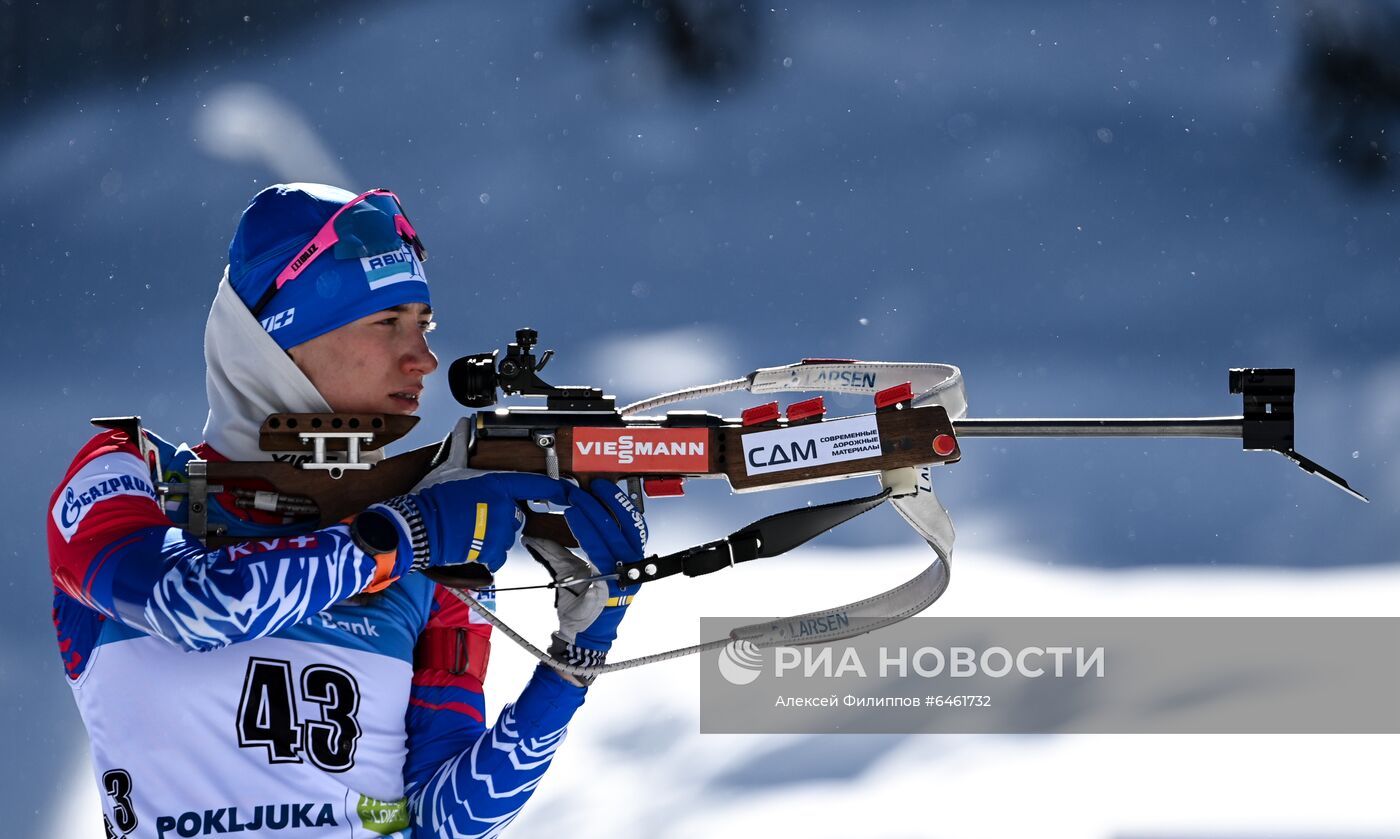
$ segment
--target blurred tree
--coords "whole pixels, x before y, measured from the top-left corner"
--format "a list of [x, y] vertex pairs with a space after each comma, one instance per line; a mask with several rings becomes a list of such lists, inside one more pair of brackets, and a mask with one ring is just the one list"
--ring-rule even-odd
[[759, 26], [757, 16], [751, 13], [745, 3], [734, 0], [602, 0], [585, 6], [582, 21], [583, 32], [589, 40], [607, 39], [634, 32], [654, 43], [680, 77], [701, 84], [726, 85], [749, 70], [757, 61], [759, 49]]
[[67, 88], [100, 81], [124, 89], [139, 89], [161, 66], [197, 53], [210, 63], [264, 49], [269, 40], [295, 33], [307, 24], [334, 22], [364, 3], [315, 0], [287, 3], [268, 0], [204, 0], [196, 4], [175, 0], [101, 0], [97, 2], [53, 4], [35, 0], [0, 0], [0, 113], [44, 102]]
[[1388, 176], [1391, 169], [1391, 146], [1386, 133], [1400, 121], [1400, 9], [1392, 3], [1368, 2], [1363, 3], [1341, 2], [1319, 5], [1309, 10], [1304, 18], [1301, 78], [1313, 127], [1320, 133], [1325, 156], [1359, 181], [1374, 183]]

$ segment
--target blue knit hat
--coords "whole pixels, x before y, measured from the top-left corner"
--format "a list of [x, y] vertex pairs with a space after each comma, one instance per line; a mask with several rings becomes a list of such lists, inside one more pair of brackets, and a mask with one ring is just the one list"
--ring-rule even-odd
[[[308, 246], [331, 218], [357, 196], [343, 189], [320, 184], [298, 183], [273, 185], [257, 194], [243, 213], [229, 248], [229, 280], [235, 292], [284, 351], [373, 313], [406, 303], [431, 303], [422, 263], [423, 253], [415, 235], [410, 243], [405, 230], [411, 231], [396, 198], [387, 192], [357, 203], [336, 217], [334, 228], [338, 239], [331, 253]], [[295, 259], [299, 261], [300, 272], [277, 289], [276, 282]]]

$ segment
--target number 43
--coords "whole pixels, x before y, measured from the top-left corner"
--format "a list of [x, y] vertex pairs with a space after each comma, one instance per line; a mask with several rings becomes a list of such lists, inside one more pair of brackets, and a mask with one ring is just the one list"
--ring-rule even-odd
[[239, 746], [245, 748], [266, 747], [270, 763], [302, 763], [303, 756], [316, 766], [328, 772], [344, 772], [353, 767], [355, 749], [362, 731], [355, 717], [359, 709], [360, 693], [355, 679], [345, 670], [328, 665], [311, 665], [302, 670], [299, 685], [303, 700], [320, 706], [320, 719], [299, 721], [296, 706], [292, 665], [287, 661], [254, 657], [249, 659], [237, 716]]

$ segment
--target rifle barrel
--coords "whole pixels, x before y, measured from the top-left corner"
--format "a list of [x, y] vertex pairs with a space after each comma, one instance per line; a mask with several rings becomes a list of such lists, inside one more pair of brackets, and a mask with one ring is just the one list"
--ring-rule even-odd
[[1006, 418], [957, 420], [953, 423], [957, 437], [1167, 437], [1242, 438], [1244, 417], [1163, 418]]

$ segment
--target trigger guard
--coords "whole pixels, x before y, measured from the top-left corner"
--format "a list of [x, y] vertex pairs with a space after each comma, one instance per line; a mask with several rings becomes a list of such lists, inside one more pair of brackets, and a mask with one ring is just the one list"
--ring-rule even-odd
[[465, 589], [475, 589], [491, 586], [494, 581], [493, 575], [487, 566], [479, 562], [471, 562], [454, 565], [424, 568], [420, 573], [437, 583], [450, 588]]

